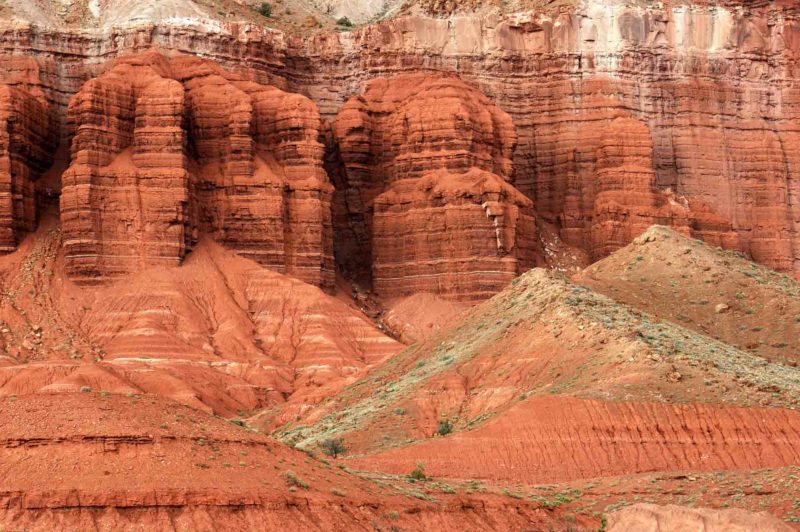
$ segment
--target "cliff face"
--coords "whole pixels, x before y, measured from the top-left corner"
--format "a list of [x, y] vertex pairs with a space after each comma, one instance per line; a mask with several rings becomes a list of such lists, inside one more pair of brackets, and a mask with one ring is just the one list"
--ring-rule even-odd
[[154, 265], [178, 265], [197, 238], [198, 230], [208, 233], [231, 249], [269, 268], [327, 288], [333, 287], [332, 238], [330, 214], [331, 186], [322, 167], [323, 146], [319, 141], [320, 118], [314, 104], [302, 96], [232, 77], [213, 63], [185, 57], [169, 60], [159, 54], [146, 54], [121, 61], [107, 73], [86, 83], [70, 103], [67, 123], [72, 137], [72, 165], [63, 175], [61, 213], [68, 273], [76, 280], [87, 282], [128, 274]]
[[[595, 260], [626, 243], [651, 222], [665, 224], [715, 244], [744, 251], [758, 261], [782, 271], [800, 273], [800, 211], [798, 191], [797, 66], [800, 49], [800, 8], [793, 2], [728, 2], [716, 5], [665, 2], [662, 7], [636, 7], [612, 0], [566, 3], [513, 15], [455, 16], [445, 19], [410, 17], [389, 20], [344, 33], [319, 32], [306, 36], [287, 35], [243, 23], [124, 25], [93, 31], [47, 30], [23, 23], [7, 26], [1, 36], [5, 83], [42, 92], [56, 117], [66, 117], [66, 103], [84, 82], [106, 70], [105, 62], [116, 55], [156, 48], [204, 55], [235, 71], [240, 78], [304, 94], [319, 106], [321, 116], [332, 121], [350, 98], [365, 94], [369, 80], [405, 74], [455, 74], [512, 117], [517, 137], [512, 157], [513, 175], [488, 169], [508, 181], [531, 202], [541, 228], [554, 229], [555, 244], [573, 249], [575, 256]], [[370, 257], [362, 269], [373, 274], [387, 260], [402, 268], [414, 255], [379, 260], [373, 269], [372, 229], [368, 215], [357, 253], [339, 253], [339, 265], [352, 268], [353, 257]], [[344, 233], [335, 237], [340, 250], [348, 250]]]
[[[515, 186], [533, 201], [540, 220], [556, 225], [560, 238], [596, 259], [619, 247], [651, 220], [672, 225], [715, 244], [740, 249], [758, 261], [782, 271], [800, 273], [796, 82], [800, 42], [800, 8], [793, 2], [728, 2], [723, 6], [693, 5], [665, 2], [663, 8], [628, 7], [617, 1], [595, 1], [557, 11], [537, 11], [505, 18], [398, 19], [343, 35], [322, 35], [303, 43], [303, 51], [311, 65], [298, 83], [318, 102], [324, 115], [334, 113], [345, 95], [357, 91], [367, 78], [411, 70], [456, 71], [467, 82], [474, 84], [513, 118], [519, 138], [514, 156]], [[616, 174], [629, 176], [615, 183], [597, 139], [620, 146]], [[609, 130], [608, 123], [622, 117], [629, 123]]]
[[[273, 2], [274, 9], [311, 19], [302, 33], [267, 28], [293, 25], [257, 14], [250, 0], [6, 0], [0, 10], [0, 435], [0, 526], [38, 530], [61, 528], [265, 529], [598, 529], [598, 515], [630, 498], [714, 505], [767, 509], [791, 521], [800, 434], [797, 282], [685, 236], [739, 251], [774, 269], [800, 276], [800, 7], [795, 0], [490, 0], [334, 0]], [[374, 24], [348, 29], [332, 19], [358, 9], [370, 15], [392, 10]], [[542, 269], [519, 275], [537, 264], [570, 271], [598, 261], [579, 275], [595, 292]], [[313, 455], [343, 437], [347, 453], [316, 461]], [[308, 456], [253, 432], [270, 431]], [[757, 481], [783, 490], [738, 490]]]
[[46, 105], [26, 90], [5, 85], [0, 85], [0, 251], [6, 252], [14, 250], [24, 234], [35, 229], [37, 220], [35, 180], [53, 163], [53, 152], [55, 148], [55, 131], [51, 124], [51, 117]]
[[347, 101], [333, 123], [334, 140], [343, 164], [342, 180], [337, 185], [339, 216], [345, 223], [337, 255], [347, 261], [361, 261], [371, 264], [373, 286], [380, 295], [394, 297], [423, 292], [439, 293], [455, 299], [482, 299], [497, 292], [519, 273], [533, 267], [535, 226], [532, 202], [511, 185], [512, 155], [517, 137], [510, 117], [456, 77], [444, 76], [405, 75], [392, 78], [380, 78], [370, 83], [364, 94]]

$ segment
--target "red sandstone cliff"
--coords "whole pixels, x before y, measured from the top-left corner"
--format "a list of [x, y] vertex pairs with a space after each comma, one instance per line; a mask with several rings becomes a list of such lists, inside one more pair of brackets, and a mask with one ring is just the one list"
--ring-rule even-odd
[[322, 167], [323, 146], [319, 141], [320, 118], [314, 104], [304, 97], [233, 77], [211, 62], [185, 57], [170, 60], [155, 53], [122, 60], [105, 74], [86, 83], [70, 103], [68, 117], [72, 143], [72, 165], [63, 176], [61, 213], [68, 273], [79, 282], [90, 282], [135, 272], [153, 265], [178, 265], [197, 239], [198, 230], [206, 232], [225, 245], [269, 268], [330, 289], [333, 285], [332, 231], [330, 216], [331, 186]]
[[[800, 275], [799, 5], [792, 0], [538, 1], [412, 0], [403, 4], [403, 16], [347, 31], [321, 31], [312, 20], [302, 35], [278, 32], [235, 0], [8, 0], [0, 8], [0, 249], [0, 456], [0, 523], [13, 528], [220, 528], [597, 529], [598, 514], [631, 498], [764, 509], [795, 523], [798, 455], [797, 284], [776, 273], [660, 229], [635, 237], [654, 222], [746, 254], [773, 268]], [[597, 290], [632, 306], [622, 306], [546, 271], [511, 279], [538, 262], [566, 269], [614, 254], [587, 272]], [[320, 459], [318, 443], [343, 435], [350, 455]], [[661, 521], [661, 510], [637, 508], [619, 524]], [[302, 448], [305, 455], [255, 433], [255, 424]], [[413, 347], [405, 351], [382, 327], [394, 322]], [[360, 287], [330, 295], [336, 285], [369, 284], [383, 301], [375, 301]], [[48, 187], [62, 194], [58, 217], [40, 192]], [[394, 312], [375, 324], [373, 308], [389, 299]], [[422, 458], [434, 480], [406, 477]], [[500, 291], [508, 290], [455, 321], [461, 309]], [[344, 463], [373, 473], [377, 482], [351, 474]], [[281, 10], [304, 2], [284, 0]], [[332, 9], [346, 2], [321, 0]]]
[[36, 179], [53, 164], [53, 153], [55, 149], [55, 134], [48, 108], [42, 101], [23, 89], [0, 84], [0, 251], [6, 252], [14, 250], [24, 234], [35, 229], [37, 220], [36, 197]]
[[371, 264], [373, 286], [379, 294], [389, 298], [423, 292], [439, 293], [455, 299], [482, 299], [502, 289], [513, 277], [535, 265], [535, 227], [533, 203], [511, 185], [511, 157], [517, 137], [510, 117], [458, 78], [438, 75], [380, 78], [370, 83], [363, 96], [354, 97], [344, 106], [333, 123], [334, 141], [343, 165], [341, 183], [337, 183], [338, 219], [344, 220], [338, 254], [346, 261], [361, 260]]
[[[800, 254], [796, 85], [800, 47], [800, 6], [793, 2], [729, 2], [716, 6], [664, 2], [664, 6], [633, 7], [614, 1], [600, 1], [548, 10], [544, 8], [508, 17], [457, 17], [447, 20], [412, 17], [389, 21], [348, 34], [317, 36], [302, 43], [303, 54], [314, 68], [306, 70], [299, 82], [319, 104], [324, 115], [335, 113], [345, 95], [359, 92], [361, 84], [373, 77], [417, 70], [453, 71], [478, 87], [513, 118], [519, 139], [514, 154], [515, 186], [534, 202], [539, 220], [556, 226], [559, 237], [596, 259], [628, 241], [650, 220], [673, 225], [712, 243], [744, 251], [758, 261], [782, 271], [800, 274]], [[626, 184], [614, 184], [607, 162], [598, 161], [598, 139], [620, 146], [613, 173], [627, 173]], [[607, 124], [619, 115], [630, 123], [611, 132]], [[629, 155], [637, 159], [637, 172], [623, 159]], [[605, 187], [609, 193], [596, 197], [594, 185]]]
[[[43, 29], [20, 21], [6, 26], [0, 38], [4, 47], [2, 81], [42, 92], [56, 115], [63, 115], [68, 99], [113, 56], [154, 48], [200, 53], [238, 71], [243, 77], [308, 95], [319, 107], [323, 117], [333, 119], [349, 98], [362, 94], [369, 79], [416, 72], [457, 74], [512, 117], [518, 138], [513, 154], [513, 185], [533, 202], [539, 221], [579, 253], [596, 259], [621, 246], [650, 221], [668, 224], [715, 244], [743, 250], [758, 261], [784, 271], [798, 273], [798, 154], [795, 80], [800, 52], [800, 8], [793, 2], [726, 2], [712, 7], [700, 1], [690, 9], [682, 3], [665, 2], [663, 6], [632, 7], [617, 1], [581, 3], [563, 2], [556, 8], [518, 5], [530, 10], [511, 15], [458, 16], [447, 19], [410, 17], [388, 20], [345, 33], [313, 32], [309, 36], [286, 35], [249, 23], [147, 20], [83, 31]], [[638, 183], [634, 192], [614, 183], [606, 162], [598, 161], [597, 138], [617, 116], [634, 121], [620, 127], [621, 140], [603, 140], [620, 145], [621, 155], [615, 157], [616, 173]], [[586, 183], [607, 182], [603, 194], [587, 189]], [[625, 151], [640, 161], [628, 164]]]

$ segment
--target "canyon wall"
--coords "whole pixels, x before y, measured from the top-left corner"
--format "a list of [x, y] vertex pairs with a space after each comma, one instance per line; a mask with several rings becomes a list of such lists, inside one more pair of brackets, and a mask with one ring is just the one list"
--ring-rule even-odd
[[346, 260], [371, 264], [373, 286], [380, 296], [395, 297], [430, 291], [456, 299], [484, 299], [501, 290], [514, 277], [535, 265], [535, 222], [532, 202], [510, 184], [516, 133], [510, 117], [456, 77], [437, 75], [405, 75], [371, 81], [364, 94], [347, 101], [333, 123], [333, 136], [343, 167], [342, 178], [337, 186], [339, 217], [345, 221], [340, 232], [338, 255]]
[[[116, 26], [99, 31], [69, 32], [16, 23], [0, 32], [2, 83], [43, 94], [55, 121], [67, 119], [66, 104], [86, 81], [105, 71], [108, 59], [136, 51], [159, 49], [204, 55], [233, 70], [238, 80], [304, 94], [319, 106], [321, 117], [335, 122], [350, 98], [368, 93], [371, 80], [409, 74], [458, 76], [466, 85], [476, 88], [512, 118], [517, 134], [509, 173], [483, 168], [522, 193], [501, 201], [535, 213], [538, 228], [531, 240], [543, 239], [541, 230], [552, 230], [558, 245], [573, 249], [581, 262], [596, 260], [630, 241], [650, 223], [664, 224], [717, 245], [743, 250], [762, 264], [800, 275], [800, 153], [797, 121], [799, 93], [795, 86], [800, 45], [800, 8], [793, 2], [664, 3], [662, 7], [633, 7], [614, 0], [595, 1], [505, 16], [455, 16], [445, 19], [409, 17], [385, 21], [348, 32], [320, 32], [305, 36], [287, 35], [246, 24], [221, 24], [212, 28], [151, 25]], [[415, 239], [411, 212], [423, 212], [432, 200], [416, 193], [413, 206], [368, 200], [353, 221], [333, 207], [339, 266], [352, 267], [353, 257], [369, 257], [368, 266], [357, 260], [385, 294], [398, 295], [404, 292], [382, 282], [417, 259], [421, 250], [375, 252], [374, 225], [399, 215], [410, 220], [399, 229]], [[334, 181], [350, 177], [346, 151], [335, 145], [342, 137], [333, 134], [328, 169]], [[425, 282], [413, 289], [472, 290], [451, 283]], [[179, 257], [193, 237], [175, 237], [169, 257]], [[180, 214], [166, 224], [177, 232], [183, 222]], [[244, 252], [252, 248], [245, 236], [235, 236]], [[220, 217], [207, 209], [195, 214], [208, 220]], [[357, 254], [350, 253], [352, 238], [361, 238]], [[353, 223], [363, 225], [361, 237], [353, 235]], [[464, 186], [473, 189], [476, 175]]]
[[155, 52], [123, 59], [105, 74], [86, 83], [69, 104], [68, 129], [72, 137], [72, 165], [62, 176], [61, 214], [68, 274], [78, 281], [89, 282], [116, 277], [159, 265], [178, 265], [203, 231], [239, 254], [252, 259], [269, 268], [328, 289], [333, 287], [332, 231], [330, 213], [332, 188], [322, 166], [323, 145], [319, 141], [320, 120], [315, 105], [305, 97], [231, 76], [214, 63], [189, 57], [167, 58]]
[[[560, 238], [596, 259], [617, 248], [651, 221], [675, 226], [712, 243], [742, 250], [761, 263], [800, 276], [800, 202], [798, 198], [797, 79], [800, 54], [800, 6], [793, 2], [726, 2], [724, 6], [665, 2], [663, 8], [629, 7], [620, 2], [599, 0], [557, 10], [500, 17], [407, 18], [386, 22], [347, 34], [320, 35], [303, 42], [304, 76], [292, 81], [319, 103], [323, 115], [333, 115], [343, 100], [374, 76], [409, 71], [456, 71], [464, 80], [477, 86], [514, 119], [519, 139], [514, 158], [516, 187], [534, 201], [539, 220], [556, 225]], [[593, 129], [602, 136], [615, 134], [620, 140], [603, 139], [627, 151], [652, 150], [652, 154], [632, 155], [639, 163], [616, 157], [620, 172], [629, 173], [629, 167], [645, 165], [622, 183], [608, 177], [608, 161], [591, 139]], [[631, 125], [609, 130], [606, 124], [622, 116]], [[614, 195], [613, 209], [606, 199]]]
[[35, 229], [37, 220], [35, 180], [51, 166], [56, 137], [50, 114], [46, 104], [25, 89], [0, 84], [0, 253], [14, 250], [24, 234]]

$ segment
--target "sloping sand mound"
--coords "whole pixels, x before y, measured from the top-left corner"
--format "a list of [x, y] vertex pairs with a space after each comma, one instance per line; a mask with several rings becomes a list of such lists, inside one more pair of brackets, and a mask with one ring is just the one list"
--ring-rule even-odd
[[800, 388], [800, 369], [776, 363], [618, 303], [546, 270], [533, 270], [519, 278], [501, 294], [476, 307], [451, 328], [395, 356], [280, 433], [285, 440], [307, 445], [332, 436], [348, 438], [355, 451], [377, 451], [436, 436], [442, 421], [450, 423], [452, 431], [470, 430], [530, 397], [570, 395], [588, 399], [674, 404], [692, 402], [794, 407]]
[[396, 525], [407, 529], [475, 527], [481, 529], [503, 529], [554, 525], [557, 521], [529, 504], [513, 506], [491, 497], [478, 501], [460, 498], [437, 504], [401, 496], [244, 428], [156, 396], [80, 393], [0, 399], [0, 526], [13, 530], [97, 529], [102, 530], [350, 530], [376, 526], [387, 529]]
[[298, 280], [272, 272], [205, 239], [180, 268], [152, 268], [102, 287], [81, 287], [70, 282], [64, 275], [58, 230], [45, 226], [25, 241], [15, 253], [0, 258], [0, 396], [62, 391], [76, 392], [85, 386], [97, 391], [153, 393], [229, 417], [280, 404], [298, 392], [311, 404], [321, 386], [340, 386], [354, 379], [361, 371], [401, 349], [402, 345], [380, 332], [364, 314], [346, 302]]

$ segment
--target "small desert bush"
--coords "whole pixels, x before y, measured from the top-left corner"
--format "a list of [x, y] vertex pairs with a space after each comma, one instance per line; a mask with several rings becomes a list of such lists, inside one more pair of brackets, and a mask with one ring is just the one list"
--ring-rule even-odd
[[272, 14], [272, 5], [264, 1], [258, 9], [259, 14], [267, 18], [270, 18]]
[[309, 489], [309, 485], [305, 482], [296, 476], [296, 474], [292, 471], [286, 471], [283, 475], [284, 479], [286, 483], [289, 487], [295, 487], [307, 490]]
[[343, 439], [339, 438], [340, 439], [327, 439], [322, 442], [321, 445], [323, 452], [334, 459], [338, 457], [338, 455], [345, 453], [346, 449]]
[[424, 465], [422, 462], [418, 462], [415, 468], [410, 472], [409, 477], [411, 480], [418, 481], [424, 481], [428, 479], [424, 469]]

